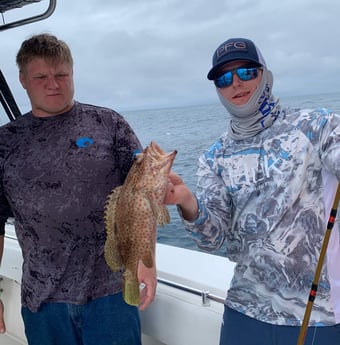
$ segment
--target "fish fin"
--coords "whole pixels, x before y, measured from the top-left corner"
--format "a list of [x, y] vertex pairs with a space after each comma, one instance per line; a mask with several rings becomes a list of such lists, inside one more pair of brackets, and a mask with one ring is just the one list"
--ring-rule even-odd
[[118, 243], [115, 236], [115, 230], [113, 230], [111, 234], [107, 237], [104, 248], [104, 257], [107, 264], [113, 272], [115, 272], [122, 268], [124, 265], [123, 260], [121, 256], [119, 248]]
[[149, 268], [153, 267], [154, 261], [153, 256], [150, 249], [149, 248], [144, 256], [143, 255], [142, 261], [144, 265], [148, 268]]
[[166, 224], [170, 223], [170, 215], [168, 210], [166, 206], [162, 205], [163, 206], [159, 207], [159, 211], [157, 217], [157, 224], [161, 226], [165, 226]]
[[120, 194], [121, 187], [117, 187], [111, 192], [109, 196], [105, 207], [104, 216], [106, 232], [106, 240], [104, 248], [104, 255], [106, 262], [110, 268], [113, 272], [117, 271], [123, 267], [123, 261], [119, 250], [118, 241], [116, 237], [115, 212], [116, 208], [116, 204]]
[[161, 226], [163, 226], [169, 223], [170, 223], [170, 216], [169, 212], [167, 208], [164, 204], [160, 204], [158, 201], [153, 198], [152, 193], [148, 193], [150, 194], [147, 194], [150, 205], [153, 213], [156, 218], [157, 224]]
[[120, 193], [122, 186], [113, 189], [109, 195], [108, 195], [104, 211], [104, 218], [106, 230], [108, 232], [111, 228], [115, 222], [115, 219], [116, 205], [120, 195]]
[[123, 283], [123, 298], [126, 303], [130, 305], [137, 306], [140, 304], [140, 294], [139, 285], [137, 277], [134, 279], [128, 279], [124, 276]]

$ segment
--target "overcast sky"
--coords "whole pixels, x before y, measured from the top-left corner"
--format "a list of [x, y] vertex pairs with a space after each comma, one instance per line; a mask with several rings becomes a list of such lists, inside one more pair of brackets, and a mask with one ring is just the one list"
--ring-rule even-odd
[[[334, 92], [340, 92], [340, 30], [339, 26], [340, 2], [333, 0], [286, 0], [282, 1], [262, 0], [57, 0], [57, 7], [53, 15], [46, 20], [10, 30], [0, 32], [1, 51], [0, 56], [0, 67], [6, 77], [22, 111], [30, 110], [26, 95], [19, 84], [15, 57], [22, 41], [33, 34], [48, 32], [56, 35], [68, 43], [73, 53], [76, 93], [75, 98], [80, 101], [111, 107], [117, 111], [187, 105], [217, 103], [217, 97], [212, 83], [205, 78], [210, 67], [212, 55], [217, 46], [230, 37], [248, 37], [258, 45], [274, 75], [274, 92], [276, 96], [315, 94]], [[40, 13], [47, 8], [48, 0], [42, 0], [38, 5], [26, 6], [22, 9], [5, 13], [5, 20], [10, 21], [14, 16]]]

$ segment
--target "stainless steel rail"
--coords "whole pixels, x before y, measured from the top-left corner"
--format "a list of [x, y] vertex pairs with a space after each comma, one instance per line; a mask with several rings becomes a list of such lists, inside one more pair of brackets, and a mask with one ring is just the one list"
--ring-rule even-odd
[[5, 234], [5, 238], [6, 238], [17, 241], [17, 237]]
[[219, 303], [224, 304], [224, 298], [221, 297], [210, 293], [209, 291], [200, 290], [175, 282], [162, 278], [158, 278], [157, 281], [162, 284], [172, 287], [176, 289], [190, 293], [199, 296], [201, 296], [202, 301], [202, 305], [207, 308], [210, 304], [210, 300], [212, 300]]
[[23, 7], [23, 6], [31, 4], [36, 2], [40, 2], [42, 0], [1, 0], [0, 3], [0, 12], [3, 13], [7, 11]]
[[49, 0], [49, 4], [47, 10], [43, 13], [42, 14], [23, 19], [5, 24], [1, 25], [0, 26], [0, 31], [2, 31], [14, 28], [20, 26], [28, 24], [45, 19], [51, 16], [55, 10], [57, 0]]

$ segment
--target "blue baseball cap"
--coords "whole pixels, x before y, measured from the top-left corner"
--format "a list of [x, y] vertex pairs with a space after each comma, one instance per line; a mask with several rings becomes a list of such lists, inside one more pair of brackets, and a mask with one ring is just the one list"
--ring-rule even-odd
[[266, 67], [265, 61], [261, 53], [254, 43], [251, 40], [243, 38], [231, 38], [226, 41], [220, 45], [216, 50], [213, 56], [212, 63], [212, 67], [207, 76], [208, 80], [214, 80], [218, 76], [217, 73], [220, 68], [225, 64], [232, 61], [239, 60], [244, 60], [252, 62], [257, 65], [261, 66]]

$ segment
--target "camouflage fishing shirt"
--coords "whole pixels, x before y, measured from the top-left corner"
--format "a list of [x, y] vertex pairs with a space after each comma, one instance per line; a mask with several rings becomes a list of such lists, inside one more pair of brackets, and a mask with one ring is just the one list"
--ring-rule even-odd
[[106, 237], [103, 222], [103, 212], [106, 199], [112, 188], [122, 184], [132, 164], [134, 151], [140, 148], [140, 144], [132, 129], [120, 115], [109, 109], [83, 104], [77, 102], [69, 112], [48, 118], [38, 118], [29, 113], [0, 128], [0, 221], [3, 225], [11, 209], [15, 218], [15, 229], [22, 251], [24, 260], [22, 282], [22, 303], [33, 311], [38, 310], [42, 302], [62, 302], [80, 304], [92, 299], [119, 292], [121, 288], [121, 272], [112, 273], [104, 260], [103, 250]]
[[[200, 211], [199, 218], [193, 223], [186, 222], [186, 226], [202, 249], [213, 250], [225, 245], [227, 258], [236, 263], [234, 274], [226, 299], [226, 305], [249, 316], [268, 323], [283, 325], [300, 325], [303, 318], [329, 216], [330, 209], [340, 175], [340, 116], [323, 109], [311, 110], [284, 109], [274, 124], [254, 137], [240, 141], [231, 140], [226, 133], [201, 156], [199, 161], [197, 194]], [[340, 246], [338, 229], [334, 226], [327, 258], [321, 276], [318, 290], [310, 320], [310, 325], [332, 325], [340, 322]]]

